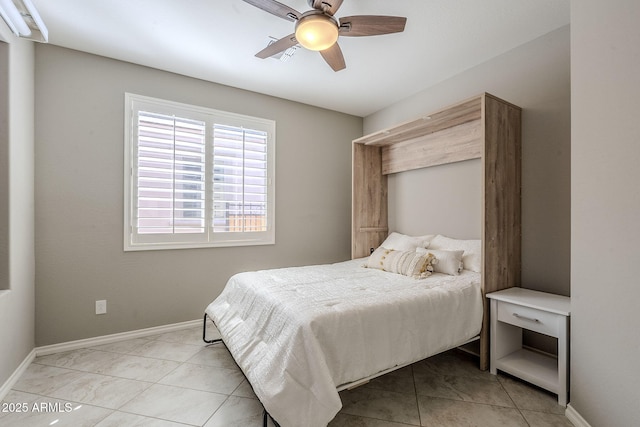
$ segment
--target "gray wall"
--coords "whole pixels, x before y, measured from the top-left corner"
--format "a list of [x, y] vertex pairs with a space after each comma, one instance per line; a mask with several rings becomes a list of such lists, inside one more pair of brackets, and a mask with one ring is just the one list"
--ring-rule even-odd
[[[206, 305], [216, 297], [232, 274], [253, 269], [332, 262], [348, 259], [350, 255], [350, 188], [351, 140], [362, 135], [362, 119], [297, 103], [49, 45], [38, 45], [36, 49], [36, 285], [36, 342], [38, 346], [201, 318]], [[270, 246], [123, 252], [123, 121], [124, 91], [276, 120], [276, 244]], [[95, 300], [107, 299], [108, 314], [95, 316]]]
[[4, 384], [34, 348], [34, 177], [34, 80], [34, 51], [31, 43], [15, 39], [11, 36], [6, 38], [10, 43], [0, 42], [0, 237], [0, 277], [3, 281], [0, 292], [0, 385]]
[[572, 73], [572, 235], [571, 284], [572, 306], [571, 371], [571, 406], [593, 427], [607, 426], [623, 427], [640, 425], [639, 386], [640, 380], [638, 316], [640, 297], [637, 260], [640, 237], [640, 31], [640, 3], [636, 0], [619, 0], [603, 2], [598, 0], [572, 1], [571, 15]]
[[[567, 295], [570, 291], [570, 62], [569, 26], [566, 26], [499, 56], [365, 118], [364, 125], [365, 134], [391, 126], [399, 122], [412, 119], [483, 92], [488, 92], [523, 108], [522, 209], [522, 254], [523, 260], [522, 283], [525, 287]], [[461, 238], [480, 238], [480, 188], [479, 161], [468, 161], [390, 178], [389, 184], [390, 200], [401, 197], [414, 203], [395, 205], [396, 212], [390, 212], [390, 227], [413, 234], [437, 232]], [[401, 196], [407, 185], [413, 185], [413, 197]], [[447, 216], [437, 212], [438, 206], [444, 206]], [[410, 217], [407, 212], [419, 212], [417, 217]]]
[[482, 218], [480, 214], [482, 205], [482, 163], [480, 159], [414, 170], [388, 176], [389, 212], [389, 226], [391, 230], [411, 235], [440, 234], [463, 239], [481, 239]]

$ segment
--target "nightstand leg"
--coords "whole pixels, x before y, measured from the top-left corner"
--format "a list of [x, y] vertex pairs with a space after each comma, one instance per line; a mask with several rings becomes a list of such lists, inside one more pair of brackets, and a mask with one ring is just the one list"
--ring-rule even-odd
[[522, 348], [522, 330], [520, 327], [508, 324], [498, 321], [498, 304], [501, 302], [493, 299], [491, 301], [490, 340], [490, 373], [496, 375], [497, 373], [497, 362], [502, 358]]
[[496, 340], [497, 318], [497, 301], [492, 299], [490, 302], [490, 360], [490, 374], [497, 375], [496, 361], [497, 357], [496, 358], [497, 349]]
[[562, 320], [562, 324], [560, 328], [558, 339], [558, 405], [567, 406], [568, 394], [568, 384], [567, 380], [568, 362], [568, 325], [569, 319], [565, 316]]

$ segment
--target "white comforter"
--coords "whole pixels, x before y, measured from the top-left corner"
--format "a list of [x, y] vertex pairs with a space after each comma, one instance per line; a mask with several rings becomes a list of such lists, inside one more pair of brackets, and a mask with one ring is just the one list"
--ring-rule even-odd
[[422, 280], [362, 267], [364, 260], [354, 260], [336, 264], [278, 269], [241, 273], [232, 277], [219, 297], [207, 307], [206, 312], [216, 324], [230, 352], [251, 383], [257, 396], [274, 419], [283, 427], [324, 427], [342, 407], [336, 387], [370, 376], [386, 369], [420, 360], [461, 344], [479, 334], [482, 318], [482, 300], [480, 288], [480, 274], [465, 270], [459, 277], [437, 274]]

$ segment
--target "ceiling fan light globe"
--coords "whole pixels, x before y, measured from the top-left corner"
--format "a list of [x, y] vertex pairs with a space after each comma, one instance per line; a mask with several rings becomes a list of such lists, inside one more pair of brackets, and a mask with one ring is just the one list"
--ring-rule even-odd
[[325, 50], [334, 45], [338, 38], [339, 34], [337, 22], [325, 15], [312, 15], [301, 18], [298, 22], [296, 26], [295, 36], [297, 41], [304, 47], [310, 50], [319, 51]]

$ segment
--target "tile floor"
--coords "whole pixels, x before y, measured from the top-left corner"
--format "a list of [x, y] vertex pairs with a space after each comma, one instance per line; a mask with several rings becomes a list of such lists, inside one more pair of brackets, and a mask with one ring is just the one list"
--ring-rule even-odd
[[[260, 427], [262, 423], [262, 407], [226, 349], [220, 344], [207, 346], [201, 341], [201, 328], [189, 328], [184, 330], [40, 357], [36, 358], [6, 397], [0, 408], [0, 426], [28, 427], [33, 426], [165, 427], [192, 426], [219, 427]], [[343, 407], [329, 427], [486, 426], [572, 427], [571, 423], [563, 416], [564, 408], [557, 405], [555, 396], [506, 376], [495, 376], [478, 370], [475, 358], [457, 350], [452, 350], [381, 377], [353, 390], [341, 392]], [[211, 337], [218, 332], [213, 330], [207, 335]], [[26, 407], [26, 413], [17, 411]]]

